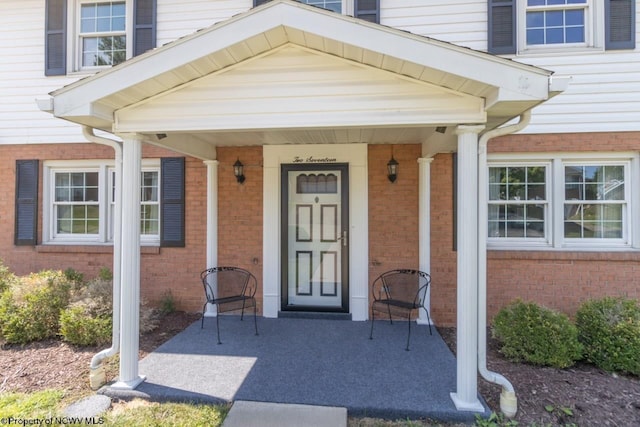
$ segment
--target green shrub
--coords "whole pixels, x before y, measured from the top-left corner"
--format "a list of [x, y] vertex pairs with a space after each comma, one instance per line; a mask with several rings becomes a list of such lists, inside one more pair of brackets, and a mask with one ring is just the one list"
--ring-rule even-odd
[[176, 303], [174, 298], [170, 290], [165, 292], [161, 298], [159, 304], [159, 309], [162, 314], [168, 314], [172, 313], [176, 311]]
[[112, 318], [109, 316], [97, 316], [88, 311], [86, 306], [80, 305], [75, 305], [63, 310], [60, 316], [60, 333], [64, 340], [72, 344], [83, 346], [108, 344], [110, 342], [112, 333]]
[[98, 279], [111, 282], [113, 279], [113, 275], [110, 269], [106, 267], [102, 267], [99, 272], [98, 277]]
[[83, 274], [77, 271], [72, 268], [67, 268], [64, 272], [64, 274], [68, 281], [72, 283], [73, 284], [75, 289], [77, 289], [81, 288], [84, 284], [85, 283]]
[[22, 343], [54, 337], [58, 334], [60, 313], [69, 303], [71, 284], [61, 271], [43, 271], [18, 278], [0, 295], [0, 333], [8, 343]]
[[605, 370], [640, 375], [640, 307], [637, 300], [621, 298], [606, 297], [601, 299], [588, 301], [582, 304], [576, 315], [576, 323], [579, 333], [579, 338], [584, 346], [584, 355], [588, 361]]
[[10, 287], [13, 282], [14, 282], [16, 278], [11, 272], [8, 267], [5, 266], [0, 258], [0, 294]]
[[525, 303], [519, 300], [503, 308], [494, 319], [492, 331], [494, 337], [498, 339], [502, 345], [501, 352], [510, 360], [518, 362], [526, 362], [531, 364], [564, 368], [572, 365], [581, 358], [582, 347], [577, 337], [577, 329], [564, 314], [539, 306], [533, 303]]
[[60, 314], [60, 334], [64, 340], [72, 344], [83, 346], [106, 344], [110, 342], [112, 333], [112, 281], [101, 274], [96, 278], [90, 281], [74, 295], [73, 303]]

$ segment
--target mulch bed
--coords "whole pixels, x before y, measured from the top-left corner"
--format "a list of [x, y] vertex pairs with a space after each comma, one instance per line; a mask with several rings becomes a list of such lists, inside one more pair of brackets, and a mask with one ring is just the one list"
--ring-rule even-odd
[[[590, 364], [580, 363], [571, 368], [560, 369], [509, 362], [500, 355], [498, 343], [489, 336], [487, 352], [487, 364], [489, 369], [505, 376], [514, 386], [518, 400], [518, 412], [515, 419], [521, 425], [556, 425], [575, 424], [579, 426], [640, 426], [640, 379], [608, 373]], [[480, 393], [485, 399], [492, 410], [499, 411], [499, 400], [501, 387], [481, 379], [478, 384]], [[437, 328], [444, 339], [455, 354], [455, 328]], [[566, 415], [561, 408], [569, 408], [573, 415]], [[549, 413], [547, 406], [554, 409]]]
[[[80, 395], [90, 393], [89, 378], [89, 368], [92, 357], [105, 347], [80, 347], [68, 344], [60, 340], [53, 339], [21, 345], [4, 344], [0, 349], [0, 392], [30, 392], [47, 389], [55, 389], [64, 390], [71, 395]], [[139, 353], [141, 358], [200, 318], [199, 314], [193, 314], [181, 312], [176, 312], [163, 315], [157, 328], [151, 332], [141, 335]]]

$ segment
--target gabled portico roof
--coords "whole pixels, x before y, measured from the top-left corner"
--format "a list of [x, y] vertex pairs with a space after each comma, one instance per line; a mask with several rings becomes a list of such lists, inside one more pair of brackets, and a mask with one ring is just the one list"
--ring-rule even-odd
[[[220, 145], [226, 141], [294, 142], [315, 137], [323, 142], [403, 142], [424, 140], [437, 126], [455, 123], [484, 124], [489, 129], [498, 126], [543, 102], [563, 89], [562, 84], [554, 84], [549, 71], [467, 48], [368, 22], [289, 0], [275, 0], [100, 72], [52, 92], [52, 113], [59, 118], [110, 132], [138, 132], [154, 135], [160, 134], [179, 135], [183, 141], [190, 140], [196, 157], [208, 157], [206, 144]], [[382, 124], [366, 107], [371, 100], [354, 93], [354, 111], [360, 111], [351, 122], [331, 121], [331, 115], [326, 122], [305, 124], [304, 119], [295, 126], [285, 121], [278, 127], [270, 127], [250, 115], [241, 127], [231, 120], [226, 128], [221, 121], [209, 129], [201, 124], [215, 121], [204, 120], [192, 129], [175, 125], [173, 129], [152, 128], [140, 119], [155, 101], [179, 100], [181, 91], [193, 90], [195, 84], [210, 88], [231, 74], [245, 72], [250, 62], [273, 56], [288, 46], [312, 57], [319, 55], [335, 70], [352, 73], [359, 67], [363, 72], [363, 83], [377, 84], [372, 72], [381, 79], [415, 86], [424, 99], [416, 98], [410, 106], [397, 97], [380, 100], [381, 105], [388, 105], [388, 115], [402, 116], [402, 110], [415, 116], [409, 120], [390, 120]], [[429, 97], [431, 93], [448, 97], [452, 105], [466, 104], [468, 113], [478, 106], [478, 114], [431, 114], [429, 109], [422, 111], [422, 104], [438, 105]], [[127, 127], [127, 112], [137, 112], [139, 130], [131, 121]], [[267, 78], [264, 83], [271, 88], [270, 97], [282, 88]], [[293, 96], [288, 104], [294, 112], [303, 98]], [[246, 105], [251, 105], [251, 100], [245, 98]], [[219, 95], [211, 88], [211, 96]], [[385, 116], [383, 109], [376, 112]], [[266, 71], [252, 75], [265, 75]]]

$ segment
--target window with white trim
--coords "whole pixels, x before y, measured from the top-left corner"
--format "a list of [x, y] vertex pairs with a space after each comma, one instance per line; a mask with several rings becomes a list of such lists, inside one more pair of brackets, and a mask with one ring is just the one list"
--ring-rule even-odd
[[[114, 233], [115, 195], [115, 170], [112, 164], [105, 161], [49, 161], [44, 164], [44, 191], [43, 196], [44, 218], [43, 243], [78, 244], [99, 244], [112, 242]], [[141, 244], [159, 245], [160, 237], [160, 165], [158, 160], [144, 159], [141, 175]]]
[[489, 168], [489, 198], [488, 217], [489, 237], [495, 237], [513, 239], [540, 240], [546, 237], [546, 222], [548, 206], [547, 187], [547, 167], [543, 165], [525, 165], [515, 166], [493, 166]]
[[500, 249], [538, 249], [545, 247], [560, 249], [592, 249], [637, 247], [640, 242], [633, 242], [632, 208], [639, 203], [633, 203], [630, 176], [637, 173], [635, 155], [625, 158], [610, 154], [597, 157], [583, 154], [570, 157], [559, 155], [546, 159], [535, 158], [507, 160], [508, 155], [494, 155], [489, 162], [488, 172], [488, 246]]
[[[298, 0], [300, 2], [339, 13], [352, 16], [371, 22], [380, 23], [380, 0]], [[268, 2], [272, 0], [253, 0], [253, 6], [256, 7]]]
[[157, 0], [45, 0], [45, 23], [44, 70], [46, 76], [55, 76], [75, 72], [94, 72], [102, 68], [118, 64], [130, 58], [141, 54], [156, 47]]
[[526, 19], [526, 45], [577, 44], [582, 44], [586, 42], [586, 36], [585, 32], [589, 8], [589, 0], [527, 0]]
[[82, 1], [80, 5], [78, 41], [80, 56], [80, 68], [117, 65], [126, 59], [126, 1], [109, 1], [105, 2], [95, 1]]
[[325, 9], [331, 10], [338, 13], [342, 13], [343, 7], [343, 0], [299, 0], [303, 3], [319, 7]]
[[[141, 243], [157, 243], [159, 240], [160, 226], [160, 205], [159, 168], [155, 167], [145, 167], [141, 173], [141, 204], [140, 219]], [[114, 230], [113, 214], [115, 211], [115, 196], [116, 192], [115, 179], [115, 169], [109, 168], [110, 181], [109, 188], [109, 240], [113, 240]]]
[[625, 235], [624, 214], [627, 206], [625, 187], [625, 166], [621, 164], [600, 165], [596, 164], [564, 164], [564, 239], [622, 239]]
[[488, 0], [488, 52], [496, 54], [521, 54], [543, 52], [592, 49], [599, 50], [636, 50], [636, 0]]
[[54, 228], [57, 235], [69, 235], [98, 236], [100, 227], [99, 214], [99, 172], [91, 170], [65, 171], [54, 172], [54, 195], [53, 206]]

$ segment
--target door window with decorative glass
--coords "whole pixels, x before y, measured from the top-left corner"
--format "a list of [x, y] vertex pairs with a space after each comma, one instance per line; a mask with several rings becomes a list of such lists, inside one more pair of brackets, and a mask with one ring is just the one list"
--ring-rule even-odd
[[115, 1], [113, 2], [82, 2], [80, 6], [79, 41], [81, 56], [81, 68], [116, 65], [126, 60], [126, 1]]
[[546, 181], [546, 172], [547, 168], [543, 165], [525, 165], [523, 166], [497, 166], [489, 168], [488, 238], [495, 238], [542, 239], [546, 238], [546, 220], [548, 207]]

